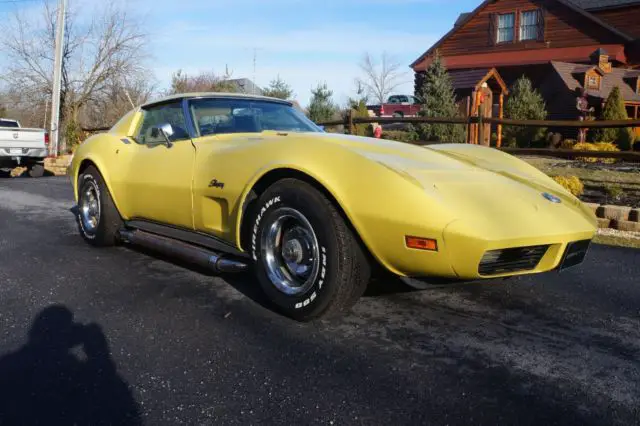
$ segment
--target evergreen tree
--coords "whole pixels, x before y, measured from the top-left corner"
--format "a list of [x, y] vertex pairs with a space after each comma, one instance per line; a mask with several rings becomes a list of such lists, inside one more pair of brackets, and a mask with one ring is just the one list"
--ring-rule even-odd
[[333, 119], [338, 110], [332, 100], [333, 92], [329, 90], [326, 83], [319, 84], [316, 88], [311, 90], [312, 95], [308, 109], [308, 117], [316, 123]]
[[[419, 114], [426, 117], [441, 117], [452, 118], [459, 117], [460, 113], [456, 104], [454, 90], [445, 66], [437, 50], [435, 56], [432, 62], [426, 70], [423, 80], [422, 88], [419, 96], [422, 100], [422, 106]], [[418, 128], [419, 137], [426, 140], [435, 140], [445, 142], [453, 142], [460, 143], [465, 142], [465, 128], [463, 125], [451, 124], [421, 124]]]
[[[631, 148], [635, 138], [631, 128], [605, 128], [601, 129], [596, 129], [593, 134], [594, 141], [601, 142], [611, 142], [616, 144], [621, 150], [627, 150]], [[619, 87], [615, 86], [611, 91], [607, 99], [602, 113], [600, 118], [603, 120], [624, 120], [629, 119]]]
[[[510, 94], [504, 108], [504, 114], [506, 118], [522, 120], [544, 120], [547, 115], [544, 99], [533, 87], [531, 82], [527, 77], [523, 75], [513, 84], [510, 90]], [[504, 145], [509, 146], [530, 147], [532, 143], [539, 141], [544, 137], [546, 130], [543, 128], [519, 126], [504, 126]]]
[[365, 86], [363, 85], [361, 81], [356, 80], [356, 91], [357, 97], [353, 98], [349, 97], [348, 104], [349, 108], [354, 109], [358, 109], [361, 104], [367, 105], [368, 101], [368, 96], [366, 92]]
[[[367, 108], [366, 103], [364, 99], [360, 99], [357, 103], [352, 103], [351, 108], [351, 113], [354, 118], [369, 118], [369, 112]], [[373, 133], [371, 129], [372, 124], [355, 124], [355, 135], [362, 136], [373, 136]]]
[[263, 95], [266, 96], [287, 100], [291, 98], [293, 94], [293, 91], [289, 85], [283, 80], [278, 76], [277, 78], [271, 81], [269, 87], [263, 90]]

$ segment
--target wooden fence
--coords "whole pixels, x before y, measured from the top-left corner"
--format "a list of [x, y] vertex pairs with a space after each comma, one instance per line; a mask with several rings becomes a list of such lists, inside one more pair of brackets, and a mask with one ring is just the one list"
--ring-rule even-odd
[[[334, 120], [316, 123], [322, 126], [344, 126], [345, 133], [352, 134], [355, 130], [355, 125], [375, 123], [382, 124], [437, 124], [476, 125], [476, 132], [482, 132], [485, 125], [538, 127], [553, 128], [570, 128], [583, 129], [640, 127], [640, 120], [578, 121], [548, 120], [519, 120], [500, 118], [487, 118], [475, 116], [452, 118], [430, 117], [356, 117], [349, 111], [343, 120]], [[582, 157], [621, 159], [625, 161], [640, 162], [640, 152], [626, 151], [619, 152], [611, 151], [594, 151], [539, 148], [524, 148], [502, 147], [499, 139], [496, 148], [516, 155], [536, 155], [570, 159]], [[422, 145], [436, 144], [440, 142], [418, 141], [412, 143]]]

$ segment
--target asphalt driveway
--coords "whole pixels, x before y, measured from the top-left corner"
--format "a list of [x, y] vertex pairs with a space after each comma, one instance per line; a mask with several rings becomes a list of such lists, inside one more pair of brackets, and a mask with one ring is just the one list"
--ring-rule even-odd
[[623, 425], [640, 424], [640, 250], [593, 246], [586, 264], [563, 273], [421, 291], [406, 291], [396, 282], [379, 283], [365, 296], [350, 315], [340, 319], [309, 324], [294, 323], [266, 308], [251, 276], [214, 277], [132, 248], [92, 249], [78, 235], [72, 213], [71, 189], [66, 178], [0, 179], [0, 425], [62, 424], [177, 425], [259, 424], [408, 425]]

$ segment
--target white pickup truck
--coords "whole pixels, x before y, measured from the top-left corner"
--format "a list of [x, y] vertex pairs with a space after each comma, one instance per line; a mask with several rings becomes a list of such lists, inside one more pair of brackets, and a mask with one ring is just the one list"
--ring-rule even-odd
[[17, 120], [0, 118], [0, 170], [20, 166], [26, 166], [31, 177], [41, 177], [44, 173], [44, 160], [48, 154], [48, 135], [44, 129], [30, 128], [22, 128]]

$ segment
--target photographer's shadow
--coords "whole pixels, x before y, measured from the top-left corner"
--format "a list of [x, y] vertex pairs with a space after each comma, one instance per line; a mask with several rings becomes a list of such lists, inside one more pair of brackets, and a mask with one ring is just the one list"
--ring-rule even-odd
[[141, 425], [140, 410], [126, 382], [118, 376], [115, 365], [110, 356], [106, 338], [99, 326], [95, 324], [84, 325], [74, 322], [72, 311], [63, 306], [50, 306], [40, 312], [36, 317], [30, 329], [27, 343], [17, 351], [3, 356], [0, 360], [0, 426], [22, 425], [26, 426], [37, 425]]

